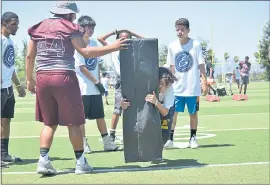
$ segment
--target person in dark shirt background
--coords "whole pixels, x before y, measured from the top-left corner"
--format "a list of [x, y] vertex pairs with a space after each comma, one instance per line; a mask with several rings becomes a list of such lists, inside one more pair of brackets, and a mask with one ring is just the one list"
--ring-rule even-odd
[[208, 92], [209, 96], [211, 94], [210, 91], [211, 89], [214, 93], [215, 96], [216, 94], [216, 90], [210, 85], [214, 83], [214, 67], [211, 61], [207, 61], [206, 64], [206, 73], [208, 81]]
[[247, 88], [248, 83], [249, 85], [249, 74], [251, 67], [251, 63], [247, 60], [249, 60], [249, 58], [247, 55], [245, 58], [245, 61], [240, 62], [239, 65], [241, 80], [241, 84], [239, 92], [239, 94], [241, 94], [243, 85], [244, 85], [244, 94], [246, 94]]

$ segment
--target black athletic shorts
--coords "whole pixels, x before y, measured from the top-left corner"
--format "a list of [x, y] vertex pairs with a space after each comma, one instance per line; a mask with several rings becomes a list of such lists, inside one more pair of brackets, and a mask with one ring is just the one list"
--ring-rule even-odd
[[83, 95], [82, 98], [84, 107], [85, 117], [85, 118], [90, 120], [103, 118], [105, 117], [104, 113], [104, 109], [103, 105], [102, 96], [100, 95]]
[[1, 118], [14, 118], [15, 99], [12, 86], [8, 88], [5, 88], [1, 89]]

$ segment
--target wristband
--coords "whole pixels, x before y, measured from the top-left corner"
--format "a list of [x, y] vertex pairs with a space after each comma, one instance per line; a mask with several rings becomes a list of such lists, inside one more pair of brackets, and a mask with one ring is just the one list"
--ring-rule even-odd
[[158, 100], [156, 100], [155, 105], [156, 107], [158, 103]]

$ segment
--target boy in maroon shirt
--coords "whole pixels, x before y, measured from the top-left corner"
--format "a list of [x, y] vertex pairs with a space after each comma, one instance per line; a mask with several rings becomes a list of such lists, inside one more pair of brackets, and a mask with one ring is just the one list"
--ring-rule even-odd
[[[28, 33], [32, 39], [29, 42], [28, 51], [26, 61], [27, 89], [33, 93], [36, 93], [36, 120], [44, 123], [44, 127], [41, 132], [40, 137], [40, 157], [38, 162], [37, 173], [44, 175], [53, 174], [57, 173], [51, 164], [48, 153], [52, 143], [54, 134], [58, 125], [67, 126], [69, 131], [69, 137], [72, 144], [77, 161], [76, 160], [75, 174], [83, 174], [92, 171], [92, 167], [88, 163], [83, 154], [84, 150], [83, 145], [83, 138], [80, 126], [85, 124], [84, 110], [78, 82], [75, 71], [75, 62], [73, 57], [75, 49], [86, 58], [92, 58], [104, 55], [122, 49], [126, 46], [124, 38], [117, 40], [114, 44], [102, 47], [88, 47], [83, 40], [85, 30], [72, 22], [76, 19], [76, 13], [79, 13], [76, 3], [71, 1], [59, 1], [51, 12], [54, 16], [39, 23], [29, 28]], [[33, 70], [36, 57], [36, 68], [37, 72], [36, 77], [36, 87], [33, 77]]]

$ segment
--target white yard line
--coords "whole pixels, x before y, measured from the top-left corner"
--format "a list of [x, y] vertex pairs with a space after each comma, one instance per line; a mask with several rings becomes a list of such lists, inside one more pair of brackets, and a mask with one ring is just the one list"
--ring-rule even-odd
[[[207, 132], [211, 132], [212, 130], [212, 132], [216, 131], [214, 132], [227, 131], [239, 131], [254, 130], [269, 130], [270, 128], [242, 128], [238, 129], [227, 129], [211, 130], [202, 130], [203, 133]], [[34, 138], [38, 138], [41, 136], [12, 136], [9, 138], [14, 139], [19, 139]], [[88, 137], [97, 137], [101, 135], [99, 134], [95, 134], [91, 135], [85, 135]], [[70, 137], [67, 135], [56, 135], [53, 137]], [[185, 131], [183, 132], [189, 132], [189, 130]], [[123, 132], [121, 131], [123, 130], [119, 131], [119, 132]]]
[[[253, 115], [253, 114], [256, 115], [270, 115], [270, 113], [268, 112], [264, 112], [262, 113], [248, 113], [232, 114], [223, 114], [207, 115], [200, 115], [199, 113], [199, 117], [215, 117], [230, 116], [238, 116]], [[18, 124], [33, 123], [39, 123], [35, 121], [19, 121], [21, 122], [16, 121], [12, 121], [12, 124]], [[190, 117], [187, 115], [180, 115], [177, 117]], [[110, 118], [106, 118], [105, 120], [110, 120], [108, 121], [112, 120]], [[122, 119], [118, 120], [122, 122]], [[91, 122], [90, 121], [87, 121], [87, 122]], [[93, 122], [95, 121], [91, 121], [92, 122]]]
[[[270, 162], [249, 162], [247, 163], [239, 163], [221, 164], [215, 164], [199, 165], [201, 164], [195, 165], [180, 166], [164, 167], [166, 166], [160, 167], [150, 167], [132, 168], [120, 168], [102, 169], [94, 169], [93, 172], [96, 173], [116, 172], [123, 172], [142, 171], [146, 171], [165, 170], [181, 169], [188, 168], [192, 168], [211, 167], [222, 167], [239, 166], [258, 165], [263, 165], [270, 164]], [[17, 175], [32, 174], [36, 174], [36, 172], [32, 172], [2, 172], [2, 175]], [[72, 173], [75, 171], [73, 170], [66, 170], [62, 171], [58, 171], [58, 173]]]
[[237, 131], [252, 130], [269, 130], [270, 128], [269, 127], [267, 128], [245, 128], [241, 129], [243, 128], [235, 129], [222, 129], [212, 130], [208, 130], [204, 131], [203, 129], [203, 132], [215, 132], [230, 131]]

